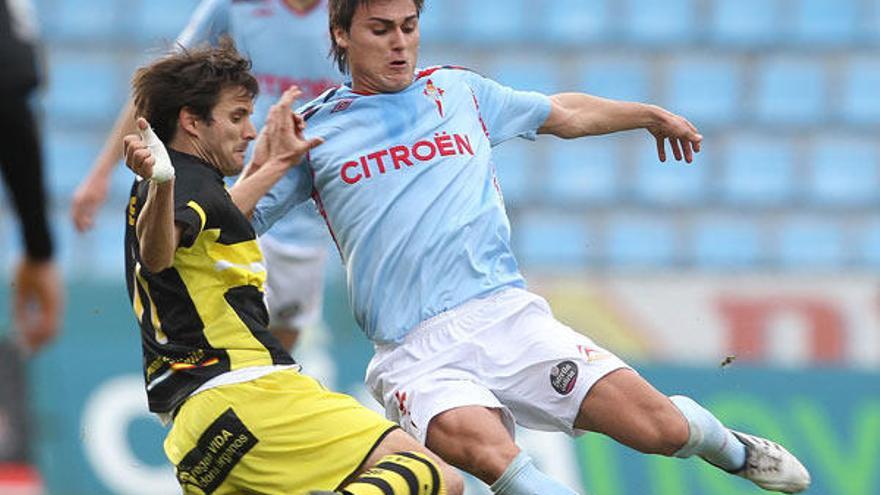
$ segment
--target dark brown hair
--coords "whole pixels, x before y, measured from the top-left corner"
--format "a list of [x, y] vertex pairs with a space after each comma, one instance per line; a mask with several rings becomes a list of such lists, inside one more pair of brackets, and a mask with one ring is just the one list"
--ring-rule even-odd
[[256, 96], [259, 90], [257, 81], [250, 72], [251, 62], [238, 53], [231, 39], [224, 37], [216, 47], [206, 46], [190, 49], [181, 49], [137, 70], [134, 75], [132, 85], [136, 114], [148, 120], [159, 138], [168, 144], [175, 135], [180, 110], [185, 107], [200, 118], [210, 123], [212, 110], [218, 102], [221, 91], [229, 87], [241, 87], [252, 97]]
[[[334, 34], [334, 29], [338, 27], [343, 29], [346, 33], [350, 32], [353, 17], [358, 7], [362, 5], [368, 5], [372, 0], [329, 0], [329, 26], [331, 42], [330, 54], [333, 58], [342, 73], [348, 73], [348, 59], [346, 50], [338, 46]], [[412, 0], [416, 9], [420, 16], [424, 4], [424, 0]]]

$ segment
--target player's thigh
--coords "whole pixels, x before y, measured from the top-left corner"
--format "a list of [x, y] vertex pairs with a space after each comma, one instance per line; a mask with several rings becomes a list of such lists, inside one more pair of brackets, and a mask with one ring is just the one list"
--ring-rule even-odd
[[367, 373], [367, 384], [376, 399], [384, 405], [386, 417], [396, 422], [419, 442], [425, 445], [429, 429], [433, 427], [435, 417], [447, 411], [473, 406], [500, 411], [501, 425], [512, 435], [515, 424], [514, 417], [488, 388], [481, 383], [479, 374], [468, 367], [477, 361], [471, 345], [444, 345], [441, 341], [448, 336], [441, 330], [423, 347], [420, 342], [403, 345], [389, 353], [377, 352]]
[[672, 402], [643, 378], [631, 370], [618, 370], [604, 377], [594, 385], [583, 402], [576, 423], [577, 428], [605, 434], [626, 445], [643, 452], [671, 454], [678, 450], [687, 440], [689, 432], [686, 420]]
[[203, 392], [190, 399], [184, 404], [166, 441], [166, 453], [177, 468], [178, 478], [184, 488], [188, 485], [199, 489], [212, 488], [216, 494], [233, 493], [244, 490], [268, 494], [290, 494], [305, 493], [309, 490], [334, 490], [360, 468], [374, 449], [394, 426], [385, 419], [364, 407], [348, 396], [327, 391], [311, 378], [291, 370], [274, 373], [248, 383], [225, 386]]
[[486, 384], [513, 413], [519, 423], [526, 427], [542, 430], [559, 431], [572, 435], [578, 434], [574, 426], [583, 400], [594, 384], [613, 371], [628, 367], [620, 358], [599, 346], [589, 338], [557, 321], [547, 308], [535, 303], [500, 324], [496, 331], [486, 333], [482, 343], [486, 362], [491, 364], [484, 378]]

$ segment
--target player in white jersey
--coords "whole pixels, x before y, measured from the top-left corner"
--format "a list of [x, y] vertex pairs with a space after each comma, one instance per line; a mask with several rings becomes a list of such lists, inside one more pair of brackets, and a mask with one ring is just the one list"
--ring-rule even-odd
[[710, 413], [688, 397], [662, 395], [622, 361], [587, 338], [556, 321], [543, 299], [527, 291], [510, 246], [509, 225], [494, 172], [491, 148], [513, 137], [533, 138], [540, 133], [572, 138], [643, 128], [655, 137], [660, 160], [665, 162], [667, 140], [676, 159], [691, 162], [703, 139], [687, 120], [655, 106], [613, 101], [578, 93], [547, 95], [516, 91], [469, 71], [448, 67], [415, 72], [422, 0], [330, 0], [330, 22], [336, 59], [352, 81], [323, 95], [304, 108], [308, 135], [326, 140], [292, 171], [259, 203], [251, 221], [262, 232], [293, 206], [314, 196], [345, 262], [350, 297], [357, 321], [377, 348], [365, 378], [375, 397], [385, 405], [387, 415], [450, 463], [475, 475], [501, 494], [569, 494], [573, 491], [540, 472], [513, 440], [513, 420], [529, 428], [563, 431], [574, 436], [588, 430], [602, 433], [641, 452], [680, 457], [696, 455], [725, 470], [744, 477], [767, 489], [795, 493], [810, 485], [809, 473], [792, 454], [773, 442], [727, 429]]
[[[254, 104], [253, 123], [260, 128], [269, 108], [289, 86], [299, 86], [307, 100], [313, 98], [336, 83], [340, 76], [328, 57], [330, 42], [327, 27], [327, 0], [262, 0], [258, 1], [202, 0], [176, 42], [179, 47], [190, 48], [206, 43], [215, 45], [223, 35], [231, 36], [239, 50], [252, 60], [254, 75], [260, 84], [260, 92]], [[302, 329], [319, 324], [321, 319], [324, 268], [329, 241], [324, 224], [312, 202], [306, 202], [260, 238], [260, 242], [269, 270], [266, 291], [273, 333], [287, 350], [293, 348]], [[120, 145], [123, 135], [134, 131], [134, 116], [130, 101], [124, 109], [92, 171], [76, 191], [72, 206], [73, 222], [81, 232], [92, 226], [94, 213], [106, 198], [110, 175], [121, 155]]]

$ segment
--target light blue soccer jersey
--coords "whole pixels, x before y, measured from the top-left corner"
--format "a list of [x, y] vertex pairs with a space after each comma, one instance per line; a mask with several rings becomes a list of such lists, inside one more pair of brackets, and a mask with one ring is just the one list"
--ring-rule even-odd
[[303, 164], [291, 170], [259, 203], [253, 221], [258, 232], [268, 227], [292, 205], [312, 195], [322, 209], [346, 266], [349, 294], [356, 319], [369, 338], [377, 342], [400, 342], [418, 323], [469, 300], [508, 287], [525, 286], [510, 245], [510, 229], [491, 157], [491, 147], [514, 137], [532, 138], [550, 113], [549, 97], [536, 93], [515, 91], [467, 70], [448, 67], [421, 71], [409, 88], [394, 94], [359, 95], [346, 86], [328, 92], [302, 111], [308, 120], [307, 136], [321, 136], [327, 141], [313, 150]]
[[[233, 39], [238, 50], [252, 60], [252, 71], [259, 82], [260, 92], [255, 102], [252, 120], [257, 128], [261, 128], [269, 109], [289, 86], [298, 85], [304, 93], [303, 101], [310, 100], [339, 82], [340, 74], [328, 56], [330, 45], [328, 29], [328, 14], [326, 0], [317, 0], [307, 11], [299, 12], [282, 0], [203, 0], [176, 41], [184, 47], [193, 47], [203, 43], [216, 44], [222, 35], [228, 35]], [[328, 242], [327, 230], [323, 221], [317, 213], [314, 203], [306, 202], [274, 226], [268, 234], [284, 244], [307, 248], [324, 247]]]

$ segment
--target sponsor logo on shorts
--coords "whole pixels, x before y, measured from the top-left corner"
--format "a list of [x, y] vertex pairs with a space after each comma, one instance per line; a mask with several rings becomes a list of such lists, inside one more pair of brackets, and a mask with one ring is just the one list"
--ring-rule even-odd
[[177, 464], [177, 478], [186, 493], [202, 493], [209, 495], [217, 490], [238, 462], [258, 443], [258, 439], [249, 431], [230, 407], [204, 431], [198, 440], [196, 446]]
[[553, 388], [561, 395], [567, 395], [574, 389], [578, 375], [578, 366], [572, 361], [567, 360], [559, 363], [552, 368], [550, 372], [550, 382]]

